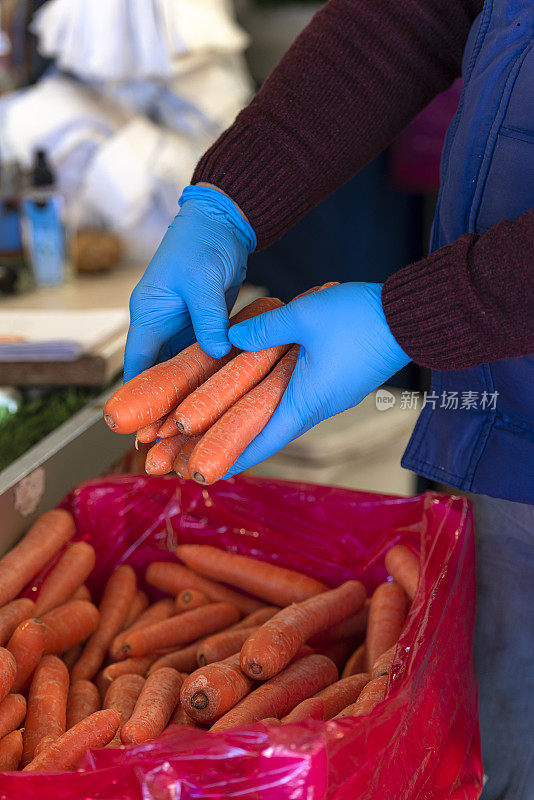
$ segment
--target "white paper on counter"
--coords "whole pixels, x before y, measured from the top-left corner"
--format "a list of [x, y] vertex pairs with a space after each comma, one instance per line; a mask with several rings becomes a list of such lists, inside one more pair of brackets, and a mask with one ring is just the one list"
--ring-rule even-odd
[[115, 309], [71, 310], [0, 310], [0, 362], [27, 361], [64, 361], [74, 360], [89, 352], [126, 329], [128, 325], [128, 313], [124, 308]]

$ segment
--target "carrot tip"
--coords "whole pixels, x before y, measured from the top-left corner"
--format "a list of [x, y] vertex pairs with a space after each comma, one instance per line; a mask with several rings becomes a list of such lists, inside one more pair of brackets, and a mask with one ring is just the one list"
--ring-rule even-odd
[[116, 430], [117, 426], [117, 425], [110, 414], [104, 414], [104, 419], [106, 423], [111, 430]]
[[197, 472], [195, 472], [193, 476], [194, 480], [200, 483], [205, 483], [205, 478], [201, 473]]
[[193, 707], [200, 710], [204, 709], [208, 706], [209, 702], [208, 698], [204, 692], [198, 691], [191, 697], [190, 702]]
[[181, 422], [177, 421], [175, 421], [175, 424], [178, 430], [183, 433], [184, 431], [184, 426]]
[[183, 593], [181, 597], [183, 603], [188, 603], [191, 601], [192, 597], [191, 592], [186, 591], [186, 592]]
[[250, 662], [252, 663], [249, 663], [249, 671], [254, 675], [260, 675], [262, 672], [262, 666], [259, 664], [254, 662]]
[[207, 660], [204, 654], [200, 654], [197, 659], [199, 666], [204, 667], [202, 666], [207, 666]]
[[175, 474], [182, 479], [184, 479], [184, 476], [179, 472], [175, 470]]

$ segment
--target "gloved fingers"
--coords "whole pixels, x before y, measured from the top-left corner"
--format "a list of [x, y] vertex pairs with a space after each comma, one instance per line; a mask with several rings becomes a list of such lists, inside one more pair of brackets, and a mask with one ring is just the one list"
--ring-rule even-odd
[[188, 308], [197, 341], [204, 352], [215, 358], [219, 358], [227, 354], [231, 347], [228, 337], [229, 317], [224, 289], [219, 282], [193, 287], [183, 294]]
[[253, 351], [265, 349], [275, 346], [296, 342], [300, 343], [294, 308], [296, 302], [267, 312], [231, 327], [229, 334], [229, 338], [232, 344], [241, 349], [248, 351]]
[[190, 323], [186, 328], [184, 328], [165, 342], [159, 352], [156, 363], [160, 363], [170, 359], [195, 342], [195, 336], [193, 328]]
[[164, 337], [158, 334], [155, 329], [147, 329], [145, 325], [139, 324], [131, 323], [128, 332], [125, 349], [124, 362], [124, 382], [129, 381], [140, 373], [154, 365], [158, 359], [158, 355], [165, 341]]

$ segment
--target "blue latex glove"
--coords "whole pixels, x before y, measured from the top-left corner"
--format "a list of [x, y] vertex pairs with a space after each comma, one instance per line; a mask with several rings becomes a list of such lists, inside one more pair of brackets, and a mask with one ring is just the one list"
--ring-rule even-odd
[[253, 230], [230, 199], [216, 190], [208, 187], [188, 186], [179, 200], [180, 211], [170, 226], [141, 280], [133, 291], [130, 302], [130, 324], [125, 353], [125, 382], [160, 360], [169, 358], [196, 339], [205, 352], [214, 357], [221, 357], [229, 351], [228, 330], [228, 311], [233, 305], [245, 276], [248, 254], [256, 248], [256, 238]]
[[228, 336], [232, 343], [245, 350], [257, 350], [293, 342], [302, 345], [290, 384], [273, 416], [265, 428], [251, 443], [227, 473], [226, 478], [247, 469], [269, 457], [322, 420], [355, 406], [374, 390], [410, 361], [393, 336], [386, 321], [381, 302], [381, 285], [366, 283], [345, 283], [295, 300], [285, 306], [232, 327]]

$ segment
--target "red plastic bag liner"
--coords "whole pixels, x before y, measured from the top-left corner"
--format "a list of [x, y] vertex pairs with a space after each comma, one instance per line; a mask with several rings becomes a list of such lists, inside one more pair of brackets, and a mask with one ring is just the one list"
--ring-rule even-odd
[[157, 595], [143, 581], [146, 564], [153, 560], [175, 559], [170, 549], [178, 543], [208, 543], [302, 571], [333, 586], [353, 577], [364, 582], [369, 593], [387, 577], [383, 562], [386, 550], [394, 543], [405, 543], [420, 552], [421, 578], [399, 645], [385, 700], [365, 717], [326, 722], [313, 721], [270, 727], [260, 723], [247, 729], [215, 733], [175, 726], [153, 742], [121, 749], [103, 749], [86, 754], [76, 773], [44, 775], [13, 773], [0, 774], [1, 800], [33, 800], [37, 797], [56, 800], [182, 800], [226, 798], [273, 800], [475, 800], [481, 793], [482, 779], [472, 641], [475, 610], [475, 563], [472, 515], [467, 499], [432, 493], [405, 499], [313, 485], [241, 477], [205, 488], [172, 477], [154, 478], [122, 476], [82, 484], [63, 504], [76, 516], [77, 538], [92, 542], [97, 551], [97, 567], [88, 582], [97, 599], [111, 570], [123, 562], [136, 568], [140, 584], [154, 599]]

